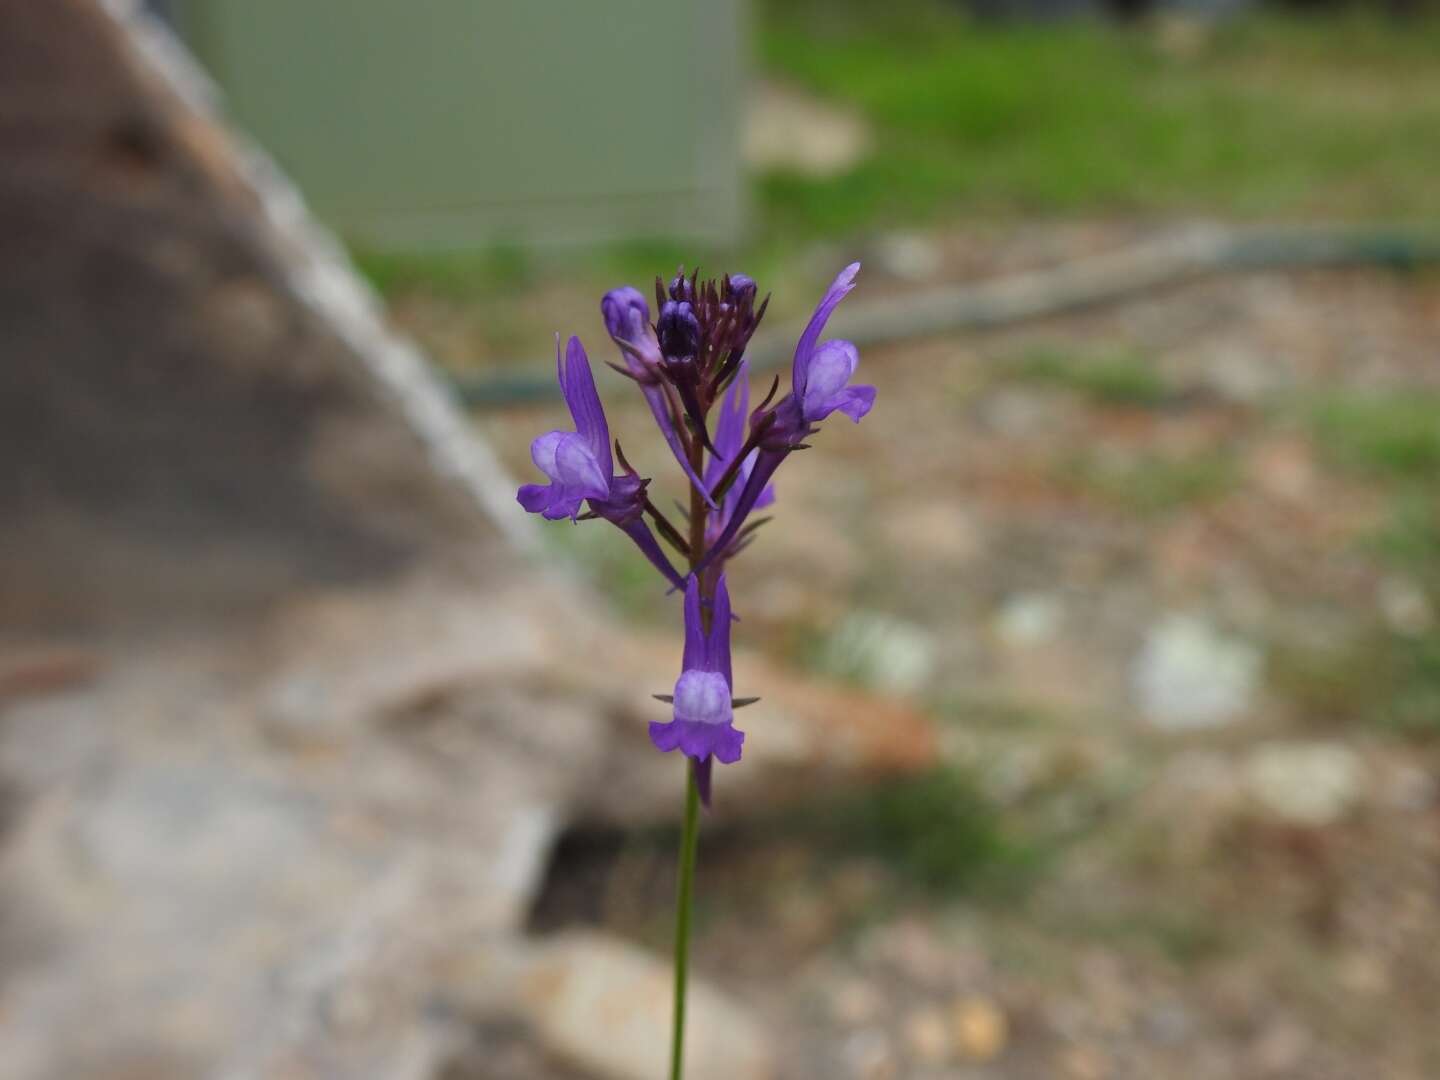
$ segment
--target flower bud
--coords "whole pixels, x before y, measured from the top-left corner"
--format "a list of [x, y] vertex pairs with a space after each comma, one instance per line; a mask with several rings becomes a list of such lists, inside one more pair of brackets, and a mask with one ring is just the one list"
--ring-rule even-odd
[[755, 281], [747, 275], [740, 273], [727, 276], [724, 298], [740, 310], [745, 311], [752, 307], [757, 293], [757, 286]]
[[668, 287], [668, 294], [671, 300], [693, 304], [695, 300], [695, 283], [693, 279], [686, 276], [682, 266], [671, 280]]
[[657, 327], [661, 353], [668, 359], [681, 359], [692, 358], [697, 355], [700, 341], [700, 325], [689, 302], [671, 300], [662, 307]]
[[637, 348], [647, 335], [650, 319], [650, 311], [644, 296], [633, 287], [625, 286], [606, 293], [601, 302], [602, 315], [610, 338]]

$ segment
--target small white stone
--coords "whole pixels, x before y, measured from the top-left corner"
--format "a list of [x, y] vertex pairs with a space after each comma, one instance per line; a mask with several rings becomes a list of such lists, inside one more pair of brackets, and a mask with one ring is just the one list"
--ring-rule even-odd
[[1176, 613], [1152, 626], [1132, 669], [1132, 684], [1140, 705], [1147, 718], [1159, 728], [1176, 731], [1209, 728], [1231, 722], [1252, 707], [1263, 665], [1261, 655], [1256, 647], [1240, 639], [1223, 635], [1204, 619]]
[[1060, 628], [1064, 617], [1064, 607], [1060, 599], [1052, 594], [1040, 593], [1020, 593], [1006, 599], [996, 617], [996, 630], [1005, 645], [1022, 648], [1037, 646], [1054, 639]]
[[860, 162], [868, 154], [872, 141], [870, 130], [858, 113], [837, 106], [796, 89], [763, 82], [758, 87], [747, 110], [743, 142], [745, 159], [754, 169], [793, 171], [809, 177], [823, 178], [844, 173]]
[[1392, 630], [1406, 636], [1417, 636], [1431, 629], [1434, 624], [1434, 612], [1427, 596], [1414, 582], [1399, 577], [1386, 577], [1379, 585], [1377, 600], [1383, 617]]
[[[664, 1074], [668, 1063], [672, 975], [668, 965], [634, 947], [596, 935], [575, 933], [553, 940], [524, 977], [522, 990], [525, 1013], [544, 1045], [553, 1053], [606, 1080], [643, 1080]], [[774, 1075], [773, 1055], [761, 1027], [742, 1005], [700, 980], [691, 979], [684, 1074], [694, 1080], [766, 1080]]]
[[1009, 1039], [1009, 1027], [1006, 1015], [997, 1003], [985, 996], [971, 995], [957, 1000], [953, 1007], [954, 1034], [958, 1050], [967, 1060], [982, 1063], [991, 1061], [1002, 1053]]
[[891, 233], [882, 238], [876, 246], [876, 252], [881, 268], [896, 277], [915, 282], [931, 281], [939, 274], [943, 266], [943, 254], [938, 244], [925, 234], [907, 233]]
[[891, 1080], [898, 1075], [898, 1065], [895, 1053], [886, 1034], [878, 1029], [867, 1029], [852, 1034], [843, 1045], [843, 1053], [850, 1075], [859, 1080]]
[[932, 635], [922, 627], [881, 613], [861, 611], [846, 618], [827, 642], [822, 660], [825, 669], [835, 674], [851, 677], [872, 688], [895, 694], [916, 693], [929, 681], [936, 665], [936, 649]]
[[1338, 743], [1285, 743], [1274, 742], [1261, 745], [1251, 752], [1243, 765], [1248, 792], [1262, 808], [1285, 823], [1313, 827], [1328, 825], [1340, 820], [1355, 806], [1362, 792], [1362, 764], [1354, 751]]
[[855, 1027], [872, 1022], [885, 1010], [885, 998], [873, 985], [858, 978], [843, 980], [831, 990], [829, 997], [830, 1010], [837, 1021], [848, 1027]]

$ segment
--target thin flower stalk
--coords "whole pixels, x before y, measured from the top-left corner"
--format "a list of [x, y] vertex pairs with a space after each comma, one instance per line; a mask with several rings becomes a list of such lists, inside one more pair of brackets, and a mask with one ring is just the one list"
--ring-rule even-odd
[[[557, 337], [557, 377], [575, 429], [543, 433], [532, 442], [531, 459], [549, 483], [522, 485], [516, 497], [526, 510], [552, 520], [605, 520], [623, 530], [672, 591], [680, 591], [683, 640], [680, 672], [670, 693], [654, 695], [670, 707], [670, 717], [649, 723], [650, 741], [659, 752], [680, 752], [686, 771], [675, 937], [675, 995], [670, 1076], [682, 1080], [689, 932], [701, 808], [712, 806], [714, 765], [740, 762], [747, 734], [735, 726], [735, 711], [759, 698], [735, 696], [730, 644], [734, 624], [727, 567], [750, 546], [767, 518], [750, 515], [775, 503], [774, 475], [790, 453], [806, 448], [826, 418], [839, 411], [858, 423], [874, 406], [875, 388], [851, 385], [859, 353], [849, 341], [820, 341], [829, 317], [853, 286], [860, 265], [852, 263], [828, 287], [795, 348], [789, 392], [777, 402], [778, 379], [753, 412], [745, 352], [769, 305], [751, 278], [740, 273], [709, 281], [680, 270], [668, 283], [657, 277], [655, 319], [643, 294], [628, 285], [611, 291], [600, 301], [605, 330], [620, 351], [620, 362], [608, 364], [638, 387], [689, 493], [679, 525], [662, 512], [648, 492], [651, 481], [632, 466], [611, 433], [585, 350], [573, 336], [562, 351]], [[661, 540], [681, 559], [687, 573], [677, 572]]]

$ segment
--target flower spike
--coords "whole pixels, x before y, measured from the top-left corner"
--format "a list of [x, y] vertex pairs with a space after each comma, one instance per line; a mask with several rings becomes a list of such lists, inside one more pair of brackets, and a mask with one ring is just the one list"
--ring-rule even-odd
[[[792, 368], [792, 392], [773, 407], [760, 406], [750, 418], [750, 434], [743, 450], [759, 449], [752, 462], [747, 455], [742, 487], [738, 472], [732, 483], [741, 488], [726, 516], [723, 529], [710, 541], [707, 552], [695, 570], [702, 571], [727, 555], [750, 512], [765, 501], [769, 481], [784, 458], [794, 451], [808, 447], [807, 439], [816, 432], [819, 423], [838, 410], [857, 423], [869, 412], [877, 395], [874, 387], [849, 385], [859, 361], [858, 350], [849, 341], [835, 340], [818, 343], [828, 319], [843, 298], [853, 289], [860, 263], [850, 264], [837, 276], [825, 293], [796, 345]], [[731, 506], [729, 491], [723, 491], [727, 506]]]
[[667, 558], [643, 518], [648, 482], [627, 466], [624, 475], [615, 476], [608, 425], [585, 351], [578, 338], [572, 336], [562, 353], [557, 334], [557, 376], [576, 431], [551, 431], [535, 439], [530, 450], [533, 463], [551, 480], [548, 485], [528, 484], [521, 487], [516, 496], [523, 508], [551, 520], [581, 520], [581, 505], [588, 503], [589, 511], [584, 517], [603, 517], [626, 533], [661, 574], [676, 588], [683, 588], [684, 581]]

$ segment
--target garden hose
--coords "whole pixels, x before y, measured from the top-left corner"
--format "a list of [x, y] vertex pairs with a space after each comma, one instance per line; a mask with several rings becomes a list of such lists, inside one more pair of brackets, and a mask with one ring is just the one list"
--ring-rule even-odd
[[[1303, 227], [1238, 229], [1203, 225], [1184, 229], [1120, 251], [1087, 257], [1058, 267], [1012, 275], [992, 281], [920, 290], [839, 312], [829, 325], [830, 336], [848, 339], [862, 346], [938, 335], [961, 330], [984, 329], [1118, 301], [1151, 290], [1217, 273], [1366, 266], [1405, 271], [1440, 262], [1440, 233]], [[537, 366], [509, 373], [453, 374], [449, 379], [462, 404], [470, 408], [496, 409], [547, 401], [559, 394], [552, 374], [539, 374]], [[753, 370], [768, 371], [783, 365], [803, 327], [784, 326], [768, 335], [763, 327], [747, 354]]]

